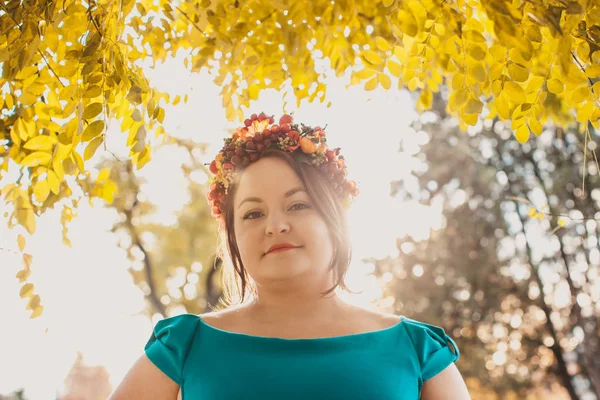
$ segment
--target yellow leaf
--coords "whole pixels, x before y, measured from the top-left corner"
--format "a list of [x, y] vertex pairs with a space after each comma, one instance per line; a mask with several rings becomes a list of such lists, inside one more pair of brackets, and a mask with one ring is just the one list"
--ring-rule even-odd
[[88, 145], [84, 151], [84, 160], [88, 160], [93, 157], [93, 156], [100, 145], [104, 142], [104, 138], [103, 136], [99, 136], [92, 140]]
[[51, 160], [51, 155], [45, 152], [41, 152], [37, 151], [39, 152], [34, 152], [25, 157], [21, 162], [21, 165], [29, 167], [33, 167], [35, 166], [48, 164]]
[[49, 182], [45, 179], [38, 181], [36, 185], [35, 184], [34, 193], [35, 195], [37, 200], [41, 203], [43, 203], [47, 198], [50, 192], [48, 183]]
[[485, 70], [482, 65], [478, 64], [468, 69], [469, 75], [479, 82], [485, 82], [486, 80], [487, 75]]
[[27, 141], [23, 146], [24, 149], [30, 150], [51, 151], [53, 147], [59, 140], [54, 136], [38, 135]]
[[389, 90], [391, 86], [391, 80], [389, 76], [383, 73], [379, 73], [378, 76], [379, 82], [381, 85], [385, 90]]
[[99, 86], [93, 85], [88, 88], [82, 95], [83, 98], [93, 98], [98, 96], [102, 94], [102, 88]]
[[527, 142], [529, 138], [530, 134], [528, 126], [524, 124], [519, 127], [518, 127], [516, 131], [516, 135], [517, 141], [521, 144], [523, 144]]
[[523, 103], [526, 99], [526, 95], [522, 87], [518, 84], [511, 81], [506, 81], [504, 84], [504, 91], [509, 99], [513, 102], [517, 104]]
[[426, 89], [422, 91], [418, 101], [418, 103], [422, 108], [424, 110], [431, 108], [432, 100], [432, 93], [430, 90]]
[[516, 107], [515, 108], [512, 115], [512, 120], [515, 121], [520, 119], [528, 115], [531, 109], [532, 104], [530, 103], [524, 103], [520, 104]]
[[402, 47], [398, 45], [395, 45], [394, 48], [394, 54], [396, 58], [400, 61], [402, 61], [405, 59], [406, 55], [406, 50]]
[[26, 239], [20, 234], [19, 234], [17, 239], [19, 248], [21, 252], [23, 251], [26, 245]]
[[374, 51], [372, 50], [366, 50], [362, 55], [365, 60], [369, 63], [373, 65], [378, 65], [382, 64], [384, 60]]
[[[377, 73], [377, 71], [371, 68], [366, 67], [361, 70], [354, 72], [353, 72], [355, 77], [359, 78], [360, 80], [367, 79], [371, 77]], [[389, 66], [389, 61], [388, 64]]]
[[444, 25], [439, 23], [436, 23], [434, 27], [436, 34], [440, 35], [438, 36], [442, 36], [444, 35], [446, 31]]
[[29, 309], [33, 310], [38, 307], [40, 302], [40, 298], [39, 295], [35, 295], [31, 297], [26, 308]]
[[136, 168], [139, 170], [148, 162], [151, 160], [151, 155], [150, 148], [149, 146], [145, 146], [144, 150], [141, 152], [138, 158]]
[[486, 55], [486, 53], [484, 49], [483, 49], [478, 45], [473, 44], [473, 45], [468, 46], [467, 50], [467, 54], [474, 59], [478, 61], [484, 60]]
[[572, 92], [572, 98], [573, 102], [577, 104], [587, 100], [592, 100], [592, 99], [589, 86], [587, 86], [587, 83], [582, 86], [576, 89]]
[[536, 208], [534, 207], [530, 207], [528, 214], [531, 218], [535, 218], [536, 217], [538, 213]]
[[539, 120], [536, 118], [530, 118], [529, 122], [529, 126], [532, 132], [537, 136], [539, 136], [543, 131], [543, 127]]
[[479, 99], [474, 98], [470, 97], [468, 101], [464, 108], [464, 113], [469, 114], [480, 114], [482, 110], [483, 104]]
[[59, 178], [58, 178], [56, 173], [52, 170], [48, 170], [48, 182], [50, 190], [55, 194], [59, 194], [59, 189], [60, 183]]
[[416, 90], [420, 83], [420, 81], [418, 78], [414, 77], [407, 82], [407, 87], [411, 92]]
[[452, 87], [455, 91], [463, 88], [465, 83], [465, 77], [462, 73], [457, 73], [453, 76], [452, 81]]
[[78, 169], [78, 173], [84, 173], [84, 162], [81, 156], [78, 152], [75, 151], [71, 153], [71, 155], [72, 159], [75, 163]]
[[96, 120], [91, 123], [86, 127], [82, 133], [81, 142], [87, 142], [91, 140], [103, 132], [105, 127], [105, 124], [103, 120]]
[[30, 319], [33, 319], [39, 317], [43, 312], [44, 307], [41, 305], [40, 305], [36, 307], [35, 308], [32, 313], [30, 317]]
[[510, 107], [508, 102], [504, 95], [501, 92], [495, 99], [496, 110], [498, 111], [499, 116], [505, 120], [508, 120], [510, 117]]
[[98, 175], [96, 180], [99, 182], [102, 182], [107, 180], [110, 176], [110, 172], [111, 172], [110, 168], [103, 168], [103, 169], [99, 171]]
[[461, 107], [468, 101], [469, 97], [469, 93], [467, 88], [463, 88], [453, 93], [453, 104], [456, 108], [460, 108]]
[[588, 101], [579, 107], [577, 111], [577, 121], [580, 122], [584, 122], [590, 119], [595, 110], [595, 108], [594, 103]]
[[537, 92], [542, 86], [544, 82], [544, 77], [540, 76], [532, 76], [527, 86], [526, 91], [528, 93]]
[[95, 117], [101, 113], [103, 108], [103, 107], [102, 103], [97, 102], [95, 103], [89, 104], [85, 109], [83, 113], [82, 118], [87, 120]]
[[391, 74], [397, 77], [399, 77], [402, 71], [402, 66], [398, 63], [393, 60], [389, 59], [387, 61], [387, 67]]
[[380, 36], [377, 36], [375, 39], [375, 43], [377, 48], [382, 51], [384, 52], [392, 49], [391, 48], [391, 47], [387, 40]]
[[24, 269], [29, 270], [31, 266], [33, 257], [32, 255], [27, 253], [23, 253], [22, 258], [22, 264], [24, 268]]
[[31, 273], [30, 269], [26, 268], [26, 269], [21, 270], [17, 273], [15, 277], [18, 278], [20, 283], [24, 282], [29, 276]]
[[512, 79], [518, 82], [525, 82], [529, 77], [529, 72], [527, 69], [520, 65], [515, 63], [512, 63], [508, 65], [509, 76], [510, 75]]
[[493, 44], [488, 50], [490, 54], [494, 59], [495, 60], [500, 63], [504, 63], [506, 60], [506, 48], [497, 44]]
[[180, 95], [176, 95], [172, 103], [172, 105], [176, 105], [180, 102], [181, 98]]
[[503, 88], [502, 81], [498, 80], [492, 82], [492, 93], [495, 95], [493, 96], [498, 96], [501, 92]]
[[365, 83], [364, 90], [369, 91], [371, 91], [375, 89], [376, 88], [378, 84], [378, 80], [377, 76], [375, 76]]
[[564, 90], [564, 86], [562, 82], [559, 80], [555, 78], [551, 78], [547, 83], [548, 91], [549, 91], [554, 94], [560, 94]]
[[52, 166], [53, 170], [56, 174], [57, 178], [60, 180], [64, 179], [64, 169], [62, 164], [62, 160], [59, 160], [61, 159], [55, 157], [53, 160]]
[[471, 126], [475, 126], [477, 123], [478, 119], [478, 115], [476, 114], [464, 114], [462, 117], [463, 121], [468, 125]]
[[20, 297], [22, 298], [29, 297], [31, 296], [33, 292], [34, 286], [32, 283], [25, 283], [27, 284], [23, 285], [20, 291]]
[[600, 76], [600, 65], [591, 65], [588, 67], [586, 67], [585, 71], [585, 75], [589, 78], [598, 78], [596, 77]]

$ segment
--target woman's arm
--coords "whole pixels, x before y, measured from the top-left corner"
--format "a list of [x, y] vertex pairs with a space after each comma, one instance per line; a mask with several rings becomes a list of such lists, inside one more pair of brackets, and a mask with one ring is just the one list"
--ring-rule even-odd
[[108, 400], [129, 400], [133, 399], [140, 400], [153, 400], [157, 399], [166, 400], [177, 400], [181, 399], [179, 392], [179, 385], [170, 378], [154, 365], [144, 353], [134, 364], [127, 373], [120, 384], [110, 396]]
[[459, 371], [454, 363], [452, 363], [441, 372], [430, 379], [424, 382], [421, 394], [421, 400], [471, 400], [465, 383]]

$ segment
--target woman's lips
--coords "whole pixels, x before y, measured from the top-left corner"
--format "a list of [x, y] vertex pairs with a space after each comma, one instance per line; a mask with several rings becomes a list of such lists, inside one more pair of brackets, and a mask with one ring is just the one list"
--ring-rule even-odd
[[268, 254], [282, 252], [284, 251], [291, 250], [299, 248], [300, 247], [283, 247], [285, 248], [281, 248], [273, 250], [266, 254]]

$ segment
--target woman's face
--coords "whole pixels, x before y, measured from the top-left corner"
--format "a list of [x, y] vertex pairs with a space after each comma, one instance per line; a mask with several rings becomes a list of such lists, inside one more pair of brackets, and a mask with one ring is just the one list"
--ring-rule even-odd
[[[289, 280], [304, 286], [313, 284], [320, 287], [329, 284], [331, 273], [328, 268], [333, 254], [333, 247], [328, 228], [305, 189], [300, 179], [284, 160], [266, 157], [250, 164], [240, 176], [239, 185], [233, 201], [235, 234], [241, 258], [246, 270], [259, 286], [267, 285]], [[283, 241], [299, 247], [291, 250], [267, 253], [270, 247]]]

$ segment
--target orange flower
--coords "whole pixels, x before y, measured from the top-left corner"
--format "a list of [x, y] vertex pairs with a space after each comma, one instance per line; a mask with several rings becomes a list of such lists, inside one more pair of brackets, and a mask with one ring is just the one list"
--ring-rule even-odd
[[302, 137], [301, 139], [300, 137], [300, 148], [301, 146], [303, 152], [309, 154], [311, 154], [317, 151], [317, 144], [315, 143], [310, 139], [306, 137]]
[[254, 120], [251, 125], [247, 128], [249, 134], [248, 136], [252, 137], [256, 134], [258, 133], [262, 133], [269, 125], [269, 119], [265, 119], [261, 121], [255, 120]]

